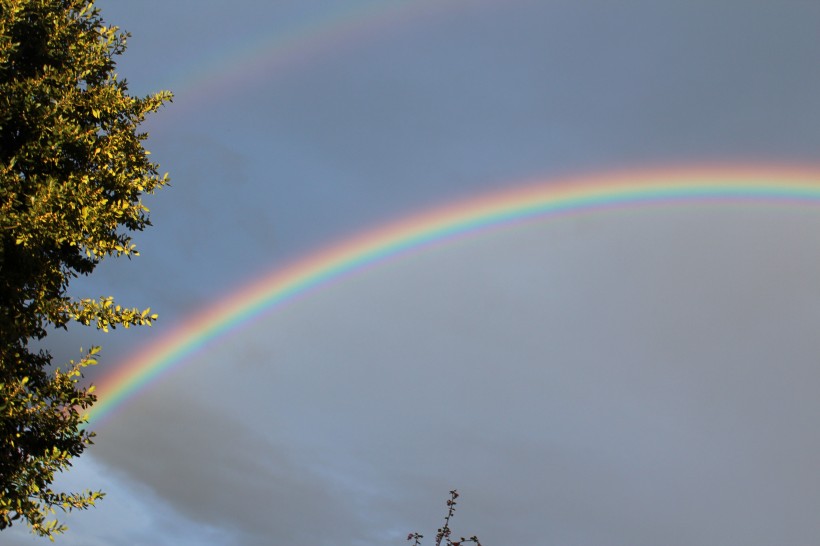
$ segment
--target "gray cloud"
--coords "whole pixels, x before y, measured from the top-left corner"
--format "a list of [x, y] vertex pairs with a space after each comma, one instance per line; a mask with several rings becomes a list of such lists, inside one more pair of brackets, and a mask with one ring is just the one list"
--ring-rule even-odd
[[[817, 530], [816, 365], [818, 215], [812, 208], [702, 206], [583, 215], [491, 233], [384, 264], [298, 300], [219, 342], [147, 391], [102, 429], [88, 466], [78, 468], [77, 479], [102, 474], [110, 485], [109, 508], [75, 518], [82, 535], [65, 543], [194, 544], [400, 544], [411, 529], [434, 534], [448, 489], [464, 491], [455, 527], [489, 544], [812, 544]], [[257, 274], [345, 235], [423, 207], [510, 185], [511, 180], [656, 164], [725, 161], [816, 162], [820, 127], [817, 6], [809, 2], [702, 2], [682, 3], [483, 2], [399, 25], [248, 80], [192, 110], [183, 93], [149, 125], [153, 155], [173, 176], [173, 187], [150, 200], [157, 227], [139, 237], [142, 259], [102, 269], [88, 286], [134, 305], [150, 305], [163, 314], [156, 328], [103, 339], [104, 366], [113, 365], [193, 311]], [[167, 86], [238, 44], [313, 20], [320, 3], [236, 1], [228, 18], [219, 3], [139, 3], [99, 2], [107, 18], [135, 34], [121, 71], [140, 93]], [[72, 333], [55, 339], [61, 354], [73, 354], [89, 337]]]
[[145, 484], [189, 518], [230, 531], [233, 535], [232, 544], [269, 544], [273, 532], [277, 542], [292, 544], [332, 544], [338, 535], [351, 539], [363, 531], [332, 482], [317, 476], [315, 470], [293, 458], [288, 452], [288, 446], [276, 446], [264, 440], [258, 430], [268, 424], [264, 414], [252, 419], [234, 420], [213, 409], [221, 404], [220, 396], [229, 396], [237, 404], [236, 393], [211, 393], [216, 399], [198, 401], [185, 392], [191, 387], [184, 381], [172, 388], [161, 386], [103, 429], [94, 453], [96, 457], [141, 483]]
[[150, 391], [106, 428], [96, 454], [156, 491], [189, 517], [236, 529], [243, 544], [262, 536], [281, 544], [377, 543], [436, 520], [448, 488], [462, 487], [464, 495], [457, 527], [495, 544], [514, 542], [637, 544], [803, 543], [818, 531], [812, 512], [820, 500], [812, 469], [820, 442], [811, 425], [817, 412], [815, 355], [820, 348], [810, 326], [820, 307], [811, 290], [817, 275], [815, 233], [818, 214], [794, 209], [751, 211], [717, 207], [610, 213], [531, 225], [439, 248], [367, 271], [278, 311], [236, 336], [220, 341], [178, 375]]

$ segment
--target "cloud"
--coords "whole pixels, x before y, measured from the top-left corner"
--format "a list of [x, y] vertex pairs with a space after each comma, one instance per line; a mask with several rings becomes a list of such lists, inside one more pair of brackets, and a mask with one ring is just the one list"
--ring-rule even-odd
[[[54, 485], [59, 491], [103, 490], [107, 496], [94, 507], [86, 511], [57, 514], [60, 521], [70, 529], [55, 540], [63, 546], [107, 546], [125, 541], [131, 546], [177, 546], [181, 544], [232, 544], [232, 536], [207, 523], [191, 521], [175, 510], [171, 504], [151, 492], [146, 486], [128, 479], [123, 473], [101, 463], [91, 455], [87, 454], [76, 461], [70, 472], [59, 475]], [[20, 524], [2, 532], [9, 544], [34, 546], [43, 544], [44, 539], [31, 534], [25, 525]]]
[[798, 543], [818, 530], [811, 512], [819, 500], [811, 462], [820, 449], [810, 418], [817, 412], [815, 356], [820, 348], [808, 328], [819, 307], [810, 290], [818, 272], [812, 257], [818, 216], [806, 209], [703, 206], [617, 212], [535, 223], [428, 250], [361, 273], [270, 314], [241, 333], [218, 341], [203, 354], [141, 397], [104, 428], [94, 455], [152, 489], [187, 517], [234, 532], [239, 543], [375, 544], [436, 524], [446, 492], [455, 486], [464, 492], [457, 526], [489, 543], [705, 544], [732, 541], [763, 545], [783, 537]]
[[[248, 416], [242, 421], [227, 417], [217, 410], [221, 400], [197, 400], [185, 392], [187, 381], [170, 388], [164, 385], [141, 398], [133, 408], [119, 416], [111, 426], [104, 428], [94, 451], [95, 457], [147, 486], [188, 518], [216, 527], [230, 533], [234, 544], [269, 544], [271, 533], [284, 544], [331, 544], [340, 535], [350, 538], [361, 532], [360, 526], [331, 482], [317, 475], [316, 470], [293, 459], [286, 446], [276, 446], [266, 441], [257, 429], [268, 424], [265, 415]], [[230, 396], [236, 402], [237, 393], [225, 392], [221, 394], [214, 392], [213, 397]]]
[[[494, 232], [383, 264], [308, 295], [218, 342], [144, 392], [105, 426], [76, 478], [95, 477], [112, 493], [97, 513], [78, 515], [74, 543], [184, 544], [403, 544], [407, 531], [435, 533], [449, 488], [463, 490], [456, 529], [479, 535], [485, 544], [810, 544], [817, 535], [817, 371], [817, 211], [807, 208], [702, 206], [580, 215]], [[195, 106], [179, 101], [151, 118], [149, 147], [174, 184], [148, 202], [157, 225], [137, 238], [144, 256], [100, 271], [86, 287], [162, 313], [156, 327], [103, 338], [103, 372], [185, 316], [262, 271], [340, 237], [424, 207], [506, 187], [514, 180], [671, 162], [816, 161], [818, 135], [817, 9], [814, 3], [759, 3], [740, 13], [733, 4], [522, 2], [464, 3], [465, 9], [403, 26], [372, 39], [316, 55], [295, 70], [260, 71], [257, 79]], [[228, 21], [221, 5], [162, 3], [162, 19], [144, 4], [100, 1], [105, 16], [135, 34], [121, 70], [138, 94], [159, 88], [226, 53], [232, 66], [238, 33], [250, 40], [311, 23], [314, 14], [304, 2], [234, 2]], [[53, 339], [59, 353], [73, 358], [91, 336], [75, 332]]]

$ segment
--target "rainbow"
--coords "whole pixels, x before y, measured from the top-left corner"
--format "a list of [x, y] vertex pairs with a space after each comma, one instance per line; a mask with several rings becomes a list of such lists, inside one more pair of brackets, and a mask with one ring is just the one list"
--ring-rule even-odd
[[358, 42], [366, 41], [399, 25], [406, 25], [416, 20], [440, 17], [456, 11], [462, 6], [474, 8], [483, 3], [476, 0], [415, 0], [411, 2], [390, 2], [367, 0], [328, 11], [319, 17], [307, 18], [277, 32], [255, 36], [231, 49], [216, 53], [196, 63], [185, 73], [168, 81], [167, 88], [173, 91], [178, 100], [176, 104], [158, 119], [157, 123], [167, 122], [169, 115], [179, 115], [234, 92], [239, 88], [250, 85], [262, 78], [281, 73], [298, 66], [325, 53], [338, 50], [341, 45], [349, 47]]
[[545, 182], [524, 183], [508, 189], [431, 210], [375, 229], [315, 252], [228, 295], [178, 328], [165, 334], [147, 348], [119, 365], [98, 384], [99, 400], [89, 413], [89, 423], [99, 424], [130, 399], [159, 380], [170, 370], [181, 367], [209, 343], [297, 297], [364, 268], [433, 244], [445, 244], [458, 238], [530, 220], [592, 213], [603, 210], [663, 205], [697, 205], [712, 203], [820, 206], [820, 168], [768, 167], [758, 168], [715, 167], [696, 169], [679, 169], [611, 174]]

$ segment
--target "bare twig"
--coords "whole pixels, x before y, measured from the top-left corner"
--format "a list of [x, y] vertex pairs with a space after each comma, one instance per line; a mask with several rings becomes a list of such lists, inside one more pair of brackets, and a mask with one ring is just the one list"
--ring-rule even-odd
[[[448, 511], [444, 521], [444, 525], [437, 530], [435, 546], [441, 546], [443, 539], [445, 542], [445, 546], [460, 546], [466, 543], [473, 543], [477, 546], [482, 546], [478, 539], [475, 535], [468, 538], [460, 537], [458, 541], [454, 541], [450, 538], [452, 533], [450, 526], [450, 521], [454, 515], [457, 503], [456, 500], [459, 496], [457, 490], [450, 490], [450, 498], [447, 502]], [[413, 546], [420, 546], [423, 536], [417, 532], [408, 534], [407, 541], [413, 540]]]

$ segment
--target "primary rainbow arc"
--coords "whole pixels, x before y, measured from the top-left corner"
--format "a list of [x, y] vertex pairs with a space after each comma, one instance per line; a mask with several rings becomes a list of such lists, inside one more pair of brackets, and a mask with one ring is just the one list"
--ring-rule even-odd
[[725, 167], [715, 168], [658, 170], [649, 172], [630, 172], [549, 182], [519, 184], [509, 189], [432, 210], [380, 227], [314, 253], [232, 293], [120, 365], [101, 381], [98, 387], [99, 400], [89, 413], [90, 424], [99, 424], [117, 408], [159, 379], [166, 372], [182, 365], [207, 344], [291, 299], [347, 274], [351, 274], [367, 266], [435, 242], [442, 242], [532, 218], [546, 218], [624, 207], [630, 208], [663, 204], [694, 205], [713, 202], [812, 205], [820, 205], [820, 169]]

